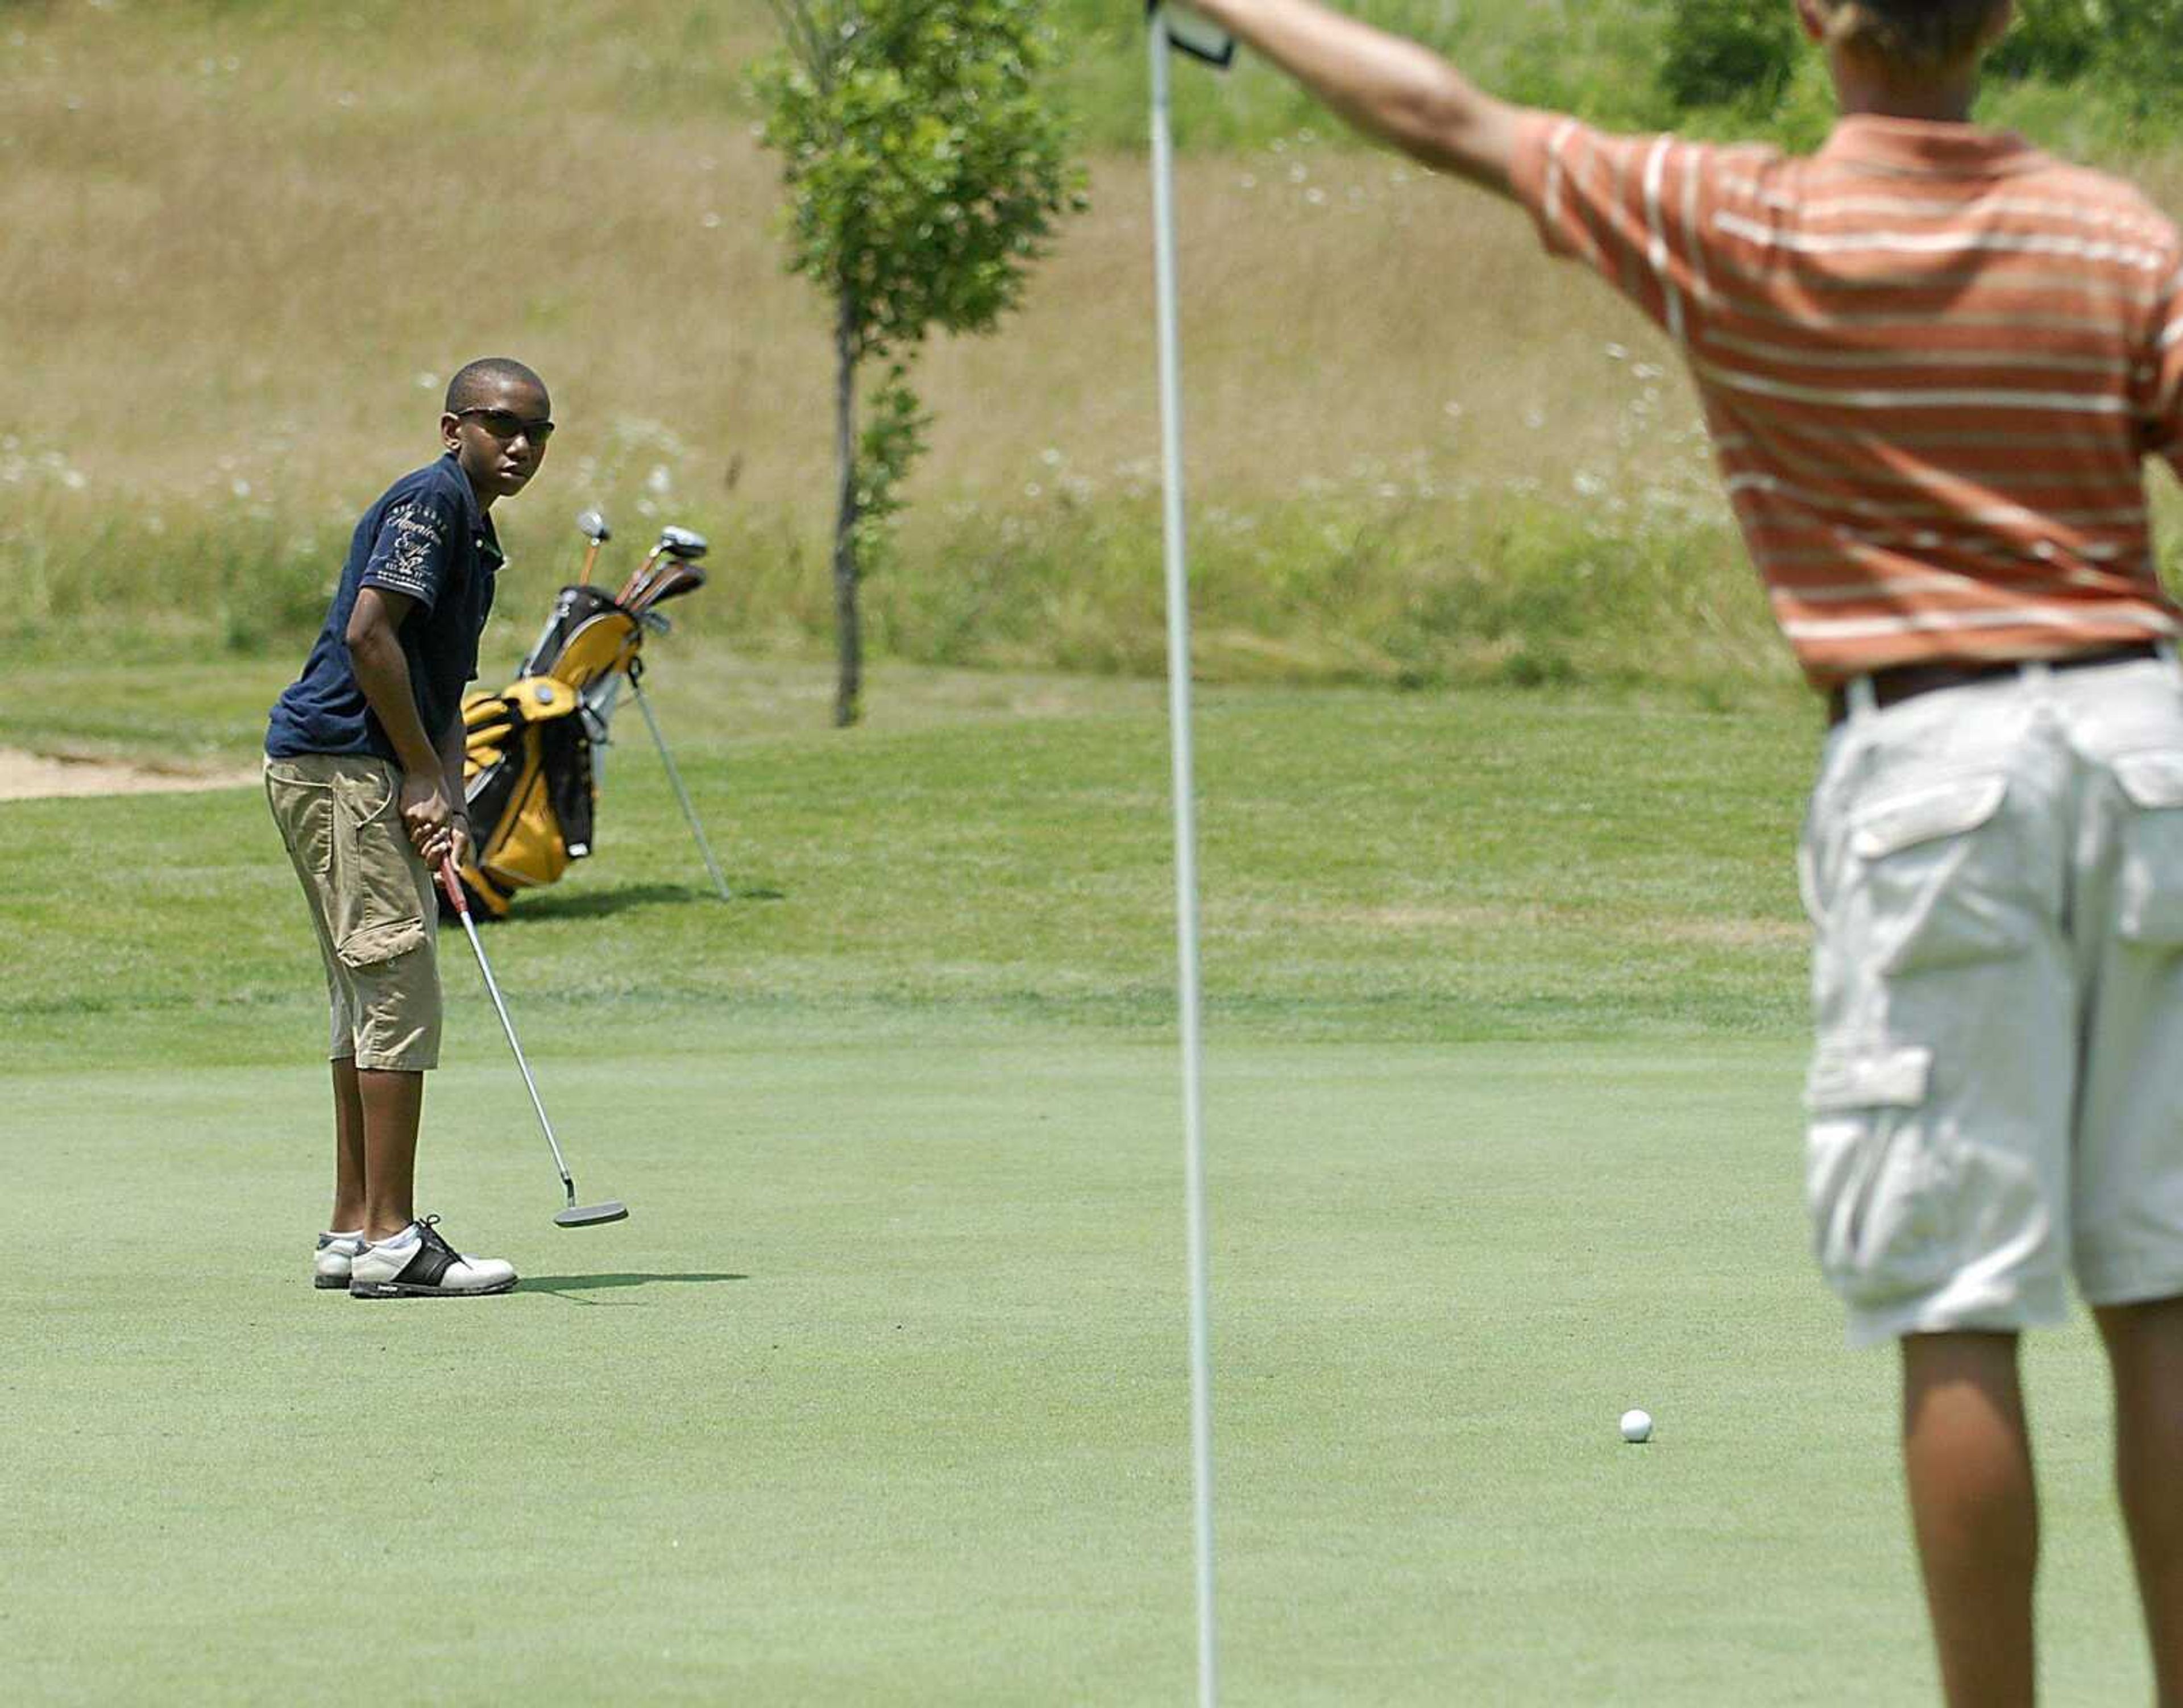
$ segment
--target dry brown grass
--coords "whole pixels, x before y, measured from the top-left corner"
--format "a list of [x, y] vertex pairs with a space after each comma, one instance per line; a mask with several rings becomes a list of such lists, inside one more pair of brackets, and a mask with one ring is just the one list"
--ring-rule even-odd
[[[525, 55], [504, 85], [479, 90], [450, 63], [363, 31], [338, 62], [233, 25], [186, 31], [75, 8], [6, 59], [0, 153], [0, 332], [11, 353], [14, 432], [33, 453], [60, 450], [93, 491], [120, 497], [301, 493], [350, 508], [430, 442], [434, 377], [469, 353], [508, 349], [547, 373], [567, 428], [549, 471], [564, 492], [667, 465], [674, 480], [713, 488], [736, 465], [743, 497], [803, 507], [825, 492], [826, 353], [822, 314], [807, 285], [783, 275], [772, 231], [777, 179], [741, 118], [697, 112], [633, 116], [626, 77]], [[1610, 448], [1627, 390], [1602, 351], [1611, 340], [1653, 348], [1633, 317], [1565, 270], [1544, 268], [1519, 216], [1379, 157], [1315, 150], [1186, 162], [1180, 185], [1193, 461], [1201, 488], [1258, 496], [1429, 455], [1490, 478], [1555, 476]], [[1091, 214], [1073, 225], [1000, 337], [936, 346], [923, 374], [936, 420], [925, 489], [1006, 495], [1054, 466], [1047, 449], [1092, 480], [1154, 453], [1147, 190], [1141, 161], [1099, 163]]]
[[[454, 363], [488, 351], [519, 354], [548, 376], [564, 431], [533, 497], [503, 519], [517, 555], [564, 570], [569, 513], [602, 502], [635, 533], [641, 514], [682, 514], [785, 562], [780, 597], [814, 623], [824, 596], [806, 572], [830, 493], [827, 345], [821, 304], [779, 264], [776, 173], [731, 97], [742, 58], [770, 35], [758, 0], [699, 23], [671, 0], [629, 0], [603, 34], [600, 6], [356, 0], [308, 31], [265, 8], [55, 0], [0, 9], [0, 317], [9, 364], [0, 414], [0, 479], [16, 492], [14, 533], [0, 517], [0, 579], [72, 573], [59, 539], [99, 526], [125, 572], [156, 578], [168, 516], [233, 515], [242, 526], [339, 530], [392, 476], [431, 454], [438, 387]], [[1421, 528], [1476, 492], [1603, 515], [1663, 490], [1699, 519], [1719, 517], [1691, 398], [1662, 338], [1576, 268], [1547, 264], [1520, 214], [1381, 156], [1315, 145], [1186, 160], [1179, 183], [1191, 489], [1208, 518], [1298, 497], [1417, 507]], [[931, 453], [911, 487], [930, 542], [949, 507], [987, 514], [1143, 493], [1156, 459], [1148, 189], [1142, 160], [1094, 164], [1092, 212], [1070, 225], [999, 337], [933, 347], [919, 382], [935, 415]], [[1303, 640], [1243, 623], [1230, 649], [1273, 668]], [[2183, 159], [2147, 168], [2155, 194], [2183, 207]]]

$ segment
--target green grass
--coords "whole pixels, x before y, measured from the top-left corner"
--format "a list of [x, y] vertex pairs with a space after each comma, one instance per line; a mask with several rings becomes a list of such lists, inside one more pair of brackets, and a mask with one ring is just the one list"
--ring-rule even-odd
[[[629, 1223], [560, 1232], [551, 1166], [459, 938], [444, 941], [450, 1038], [428, 1103], [425, 1193], [458, 1243], [516, 1261], [527, 1285], [477, 1305], [366, 1308], [305, 1282], [327, 1150], [316, 967], [297, 897], [253, 792], [0, 805], [10, 976], [0, 1007], [15, 1220], [0, 1282], [10, 1594], [0, 1601], [0, 1673], [37, 1702], [289, 1701], [392, 1659], [418, 1700], [1136, 1704], [1187, 1700], [1192, 1665], [1179, 1089], [1172, 1028], [1165, 759], [1156, 697], [1130, 683], [892, 673], [884, 724], [831, 738], [803, 724], [793, 670], [661, 649], [654, 683], [742, 899], [713, 902], [652, 758], [632, 744], [614, 758], [596, 858], [487, 939], [584, 1195], [626, 1198]], [[1477, 692], [1438, 698], [1248, 690], [1208, 694], [1202, 738], [1222, 1635], [1229, 1700], [1274, 1704], [1925, 1702], [1934, 1689], [1892, 1465], [1890, 1361], [1849, 1353], [1807, 1260], [1797, 1197], [1802, 949], [1786, 854], [1814, 732], [1808, 709]], [[2107, 1494], [2105, 1388], [2083, 1327], [2041, 1339], [2030, 1356], [2045, 1498], [2044, 1700], [2093, 1705], [2146, 1694], [2124, 1554]], [[274, 670], [186, 674], [173, 725], [207, 760], [246, 756]], [[0, 742], [53, 744], [46, 708], [109, 697], [116, 668], [44, 661], [0, 716]], [[1640, 1403], [1660, 1420], [1651, 1446], [1620, 1444], [1614, 1419]], [[70, 742], [149, 740], [126, 709]]]
[[[1816, 51], [1803, 55], [1797, 86], [1779, 105], [1719, 111], [1679, 109], [1658, 75], [1667, 47], [1672, 0], [1498, 0], [1458, 6], [1441, 0], [1344, 0], [1338, 8], [1428, 44], [1452, 58], [1483, 86], [1509, 101], [1580, 114], [1592, 122], [1627, 131], [1725, 129], [1805, 149], [1815, 142], [1814, 118], [1832, 107]], [[1990, 76], [1981, 94], [1980, 118], [2011, 126], [2032, 114], [2048, 122], [2048, 135], [2073, 151], [2112, 154], [2173, 144], [2180, 113], [2149, 78], [2090, 74], [2063, 87], [2040, 77]], [[1136, 14], [1090, 0], [1058, 0], [1053, 9], [1072, 47], [1065, 91], [1091, 147], [1120, 150], [1145, 147], [1148, 73]], [[1304, 132], [1349, 147], [1347, 134], [1307, 96], [1248, 53], [1224, 77], [1188, 73], [1175, 80], [1176, 140], [1185, 149], [1253, 147]]]
[[[1739, 711], [1545, 695], [1410, 696], [1255, 691], [1208, 695], [1200, 731], [1213, 1021], [1297, 1039], [1795, 1035], [1802, 932], [1787, 861], [1796, 787], [1816, 745], [1808, 710], [1768, 700]], [[1169, 1024], [1171, 999], [1165, 726], [1141, 693], [1138, 711], [869, 730], [836, 741], [796, 733], [750, 737], [690, 754], [692, 785], [708, 804], [732, 886], [764, 899], [692, 910], [703, 876], [640, 724], [623, 719], [593, 863], [528, 902], [508, 949], [533, 1007], [574, 1016], [608, 999], [635, 1010], [834, 1017], [846, 1006], [906, 1017], [944, 1010], [993, 1021], [1085, 1020], [1141, 1031]], [[0, 861], [58, 864], [68, 882], [25, 885], [10, 913], [25, 970], [0, 995], [0, 1016], [20, 1058], [86, 1063], [140, 1056], [139, 1015], [227, 1060], [279, 1060], [316, 1027], [310, 949], [259, 798], [243, 792], [15, 805], [0, 821]], [[202, 732], [219, 717], [189, 687], [229, 707], [219, 752], [245, 758], [285, 671], [264, 670], [253, 690], [233, 674], [186, 677], [169, 729]], [[52, 666], [23, 683], [23, 698], [78, 738], [140, 723], [138, 706], [97, 687], [105, 673]], [[655, 675], [665, 726], [703, 744], [734, 710], [706, 706], [701, 662], [661, 653]], [[215, 998], [179, 944], [193, 940], [221, 965]], [[35, 725], [0, 719], [0, 743], [36, 744]], [[117, 859], [120, 847], [158, 848], [157, 859]]]

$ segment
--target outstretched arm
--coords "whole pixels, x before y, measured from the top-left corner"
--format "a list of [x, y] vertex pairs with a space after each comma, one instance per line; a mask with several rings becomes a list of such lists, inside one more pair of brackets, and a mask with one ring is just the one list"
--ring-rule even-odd
[[1483, 94], [1441, 56], [1418, 44], [1328, 9], [1312, 0], [1191, 0], [1191, 8], [1280, 66], [1347, 122], [1436, 169], [1450, 171], [1503, 196], [1511, 193], [1510, 177], [1521, 108]]

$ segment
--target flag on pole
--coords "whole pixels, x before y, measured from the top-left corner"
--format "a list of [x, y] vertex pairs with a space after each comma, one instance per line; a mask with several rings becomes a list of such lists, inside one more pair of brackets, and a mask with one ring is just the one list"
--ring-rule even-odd
[[1163, 27], [1170, 47], [1222, 70], [1227, 69], [1234, 58], [1236, 39], [1173, 0], [1148, 0], [1147, 12]]
[[1181, 409], [1169, 74], [1169, 47], [1222, 68], [1234, 57], [1232, 38], [1164, 0], [1148, 7], [1158, 379], [1163, 448], [1163, 527], [1165, 566], [1175, 833], [1179, 988], [1183, 1074], [1193, 1500], [1198, 1636], [1198, 1708], [1217, 1708], [1219, 1692], [1215, 1610], [1209, 1267], [1203, 1106], [1199, 917], [1191, 731], [1190, 614], [1184, 516]]

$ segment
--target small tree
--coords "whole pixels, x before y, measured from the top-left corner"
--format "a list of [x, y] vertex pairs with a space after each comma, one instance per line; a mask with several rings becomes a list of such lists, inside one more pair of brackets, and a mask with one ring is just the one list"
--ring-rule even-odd
[[[1066, 128], [1040, 85], [1058, 53], [1038, 0], [772, 0], [786, 39], [782, 50], [754, 67], [750, 85], [764, 113], [764, 139], [784, 159], [789, 270], [811, 278], [829, 295], [833, 310], [837, 498], [832, 559], [839, 659], [835, 723], [855, 722], [861, 692], [860, 581], [886, 560], [902, 481], [924, 446], [925, 416], [908, 381], [911, 365], [930, 331], [986, 332], [1019, 299], [1029, 264], [1046, 251], [1059, 215], [1083, 206], [1080, 173], [1068, 162]], [[858, 425], [858, 373], [870, 365], [885, 370]]]

